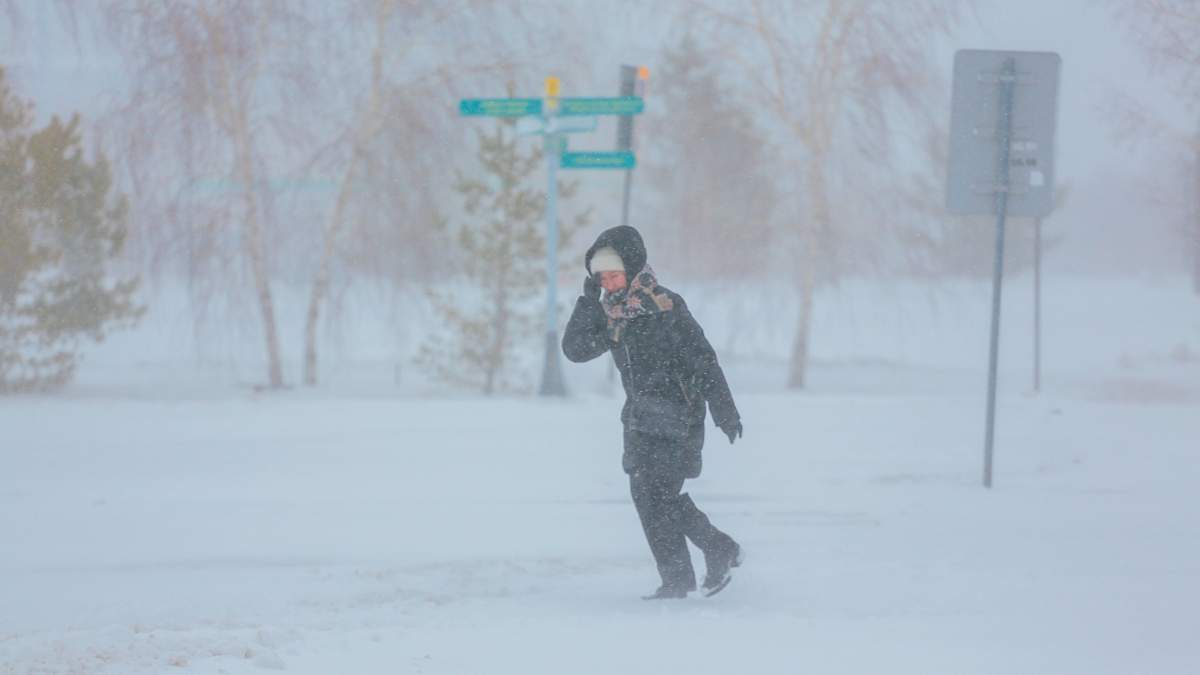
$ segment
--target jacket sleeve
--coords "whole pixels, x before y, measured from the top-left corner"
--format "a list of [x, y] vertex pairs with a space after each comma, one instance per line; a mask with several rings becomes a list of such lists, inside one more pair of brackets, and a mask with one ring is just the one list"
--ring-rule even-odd
[[576, 364], [592, 360], [608, 352], [611, 344], [608, 339], [607, 320], [599, 301], [591, 297], [580, 296], [565, 329], [562, 341], [562, 350], [567, 359]]
[[740, 421], [740, 416], [733, 399], [727, 380], [719, 363], [715, 351], [705, 336], [703, 330], [688, 309], [685, 303], [680, 300], [673, 311], [676, 315], [675, 320], [675, 330], [679, 353], [687, 370], [692, 373], [694, 385], [707, 401], [715, 424], [719, 427]]

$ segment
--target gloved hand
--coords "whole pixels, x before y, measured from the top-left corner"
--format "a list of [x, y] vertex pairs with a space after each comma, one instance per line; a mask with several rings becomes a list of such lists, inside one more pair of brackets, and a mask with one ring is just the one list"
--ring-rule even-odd
[[597, 275], [590, 275], [585, 278], [585, 281], [583, 287], [583, 296], [599, 301], [602, 288], [596, 278]]
[[719, 427], [729, 438], [731, 445], [733, 444], [736, 438], [742, 437], [743, 433], [743, 427], [739, 419], [731, 422], [727, 422]]

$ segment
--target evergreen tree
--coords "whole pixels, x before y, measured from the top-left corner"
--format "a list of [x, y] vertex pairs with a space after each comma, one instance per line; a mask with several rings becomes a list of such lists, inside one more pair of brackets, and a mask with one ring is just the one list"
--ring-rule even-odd
[[33, 132], [33, 105], [18, 99], [8, 86], [4, 70], [0, 67], [0, 392], [43, 391], [58, 388], [68, 383], [80, 359], [83, 340], [100, 341], [113, 328], [134, 323], [144, 311], [133, 302], [138, 280], [110, 281], [107, 267], [120, 253], [125, 242], [127, 204], [123, 197], [112, 195], [112, 174], [103, 155], [89, 162], [82, 151], [78, 114], [65, 124], [55, 116], [43, 130]]
[[[530, 185], [535, 174], [540, 176], [544, 153], [538, 147], [524, 153], [520, 147], [531, 143], [516, 137], [512, 120], [499, 120], [493, 134], [478, 133], [478, 157], [483, 175], [469, 178], [460, 173], [454, 189], [462, 197], [465, 221], [450, 233], [457, 244], [458, 274], [446, 274], [430, 292], [441, 330], [435, 330], [418, 357], [418, 363], [443, 382], [480, 389], [485, 394], [508, 390], [529, 390], [537, 370], [521, 360], [523, 355], [540, 353], [544, 309], [546, 240], [544, 222], [545, 192]], [[587, 224], [591, 213], [583, 212], [568, 223], [560, 223], [559, 252], [568, 246], [574, 234]], [[560, 201], [568, 200], [577, 191], [576, 183], [559, 183]]]

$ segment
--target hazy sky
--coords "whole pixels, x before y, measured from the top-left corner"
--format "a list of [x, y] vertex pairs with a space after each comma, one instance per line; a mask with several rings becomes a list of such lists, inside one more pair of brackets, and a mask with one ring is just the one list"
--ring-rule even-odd
[[[1135, 147], [1115, 141], [1112, 121], [1102, 107], [1117, 91], [1131, 94], [1181, 129], [1195, 128], [1189, 114], [1172, 94], [1167, 79], [1151, 77], [1151, 69], [1131, 44], [1111, 10], [1112, 4], [1098, 0], [979, 0], [950, 40], [942, 40], [940, 67], [948, 87], [954, 50], [962, 48], [1055, 51], [1062, 56], [1057, 144], [1057, 178], [1073, 186], [1072, 202], [1053, 217], [1072, 239], [1092, 237], [1104, 241], [1103, 247], [1128, 255], [1145, 241], [1120, 242], [1129, 220], [1141, 213], [1136, 202], [1137, 180], [1160, 170], [1161, 157], [1153, 147]], [[114, 56], [87, 43], [78, 47], [56, 27], [56, 15], [47, 3], [30, 1], [22, 3], [29, 19], [24, 36], [13, 41], [6, 25], [0, 22], [0, 60], [9, 66], [20, 91], [35, 100], [42, 115], [105, 107], [106, 93], [121, 83]], [[615, 72], [618, 63], [651, 63], [670, 27], [647, 22], [654, 10], [617, 12], [601, 3], [579, 3], [577, 15], [582, 16], [564, 44], [585, 45], [599, 72]], [[1155, 256], [1162, 247], [1153, 242], [1148, 255]], [[1087, 242], [1078, 239], [1076, 250], [1087, 250]], [[548, 73], [556, 69], [554, 62], [546, 64]], [[1104, 253], [1095, 251], [1086, 254], [1093, 258]]]
[[[1068, 175], [1078, 176], [1114, 151], [1103, 139], [1112, 127], [1097, 108], [1113, 91], [1126, 90], [1148, 98], [1161, 111], [1182, 123], [1182, 112], [1172, 114], [1170, 95], [1162, 81], [1148, 81], [1149, 68], [1132, 48], [1107, 3], [1095, 0], [979, 0], [946, 46], [942, 73], [949, 78], [953, 50], [961, 48], [1057, 51], [1063, 58], [1060, 98], [1060, 168]], [[24, 40], [0, 40], [0, 60], [13, 67], [15, 77], [45, 113], [95, 107], [96, 97], [113, 84], [105, 71], [117, 67], [114, 57], [91, 47], [86, 39], [79, 49], [56, 28], [56, 15], [49, 3], [29, 1], [22, 3], [29, 18]], [[657, 47], [652, 32], [634, 27], [639, 17], [610, 12], [597, 2], [590, 10], [595, 21], [606, 24], [595, 29], [595, 37], [605, 40], [591, 49], [598, 58], [612, 63], [653, 61]], [[0, 35], [8, 37], [6, 25]]]

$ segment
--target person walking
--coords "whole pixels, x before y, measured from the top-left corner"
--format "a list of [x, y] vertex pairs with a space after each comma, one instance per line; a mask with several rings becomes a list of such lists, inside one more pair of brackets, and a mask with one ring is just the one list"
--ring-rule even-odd
[[682, 489], [684, 481], [701, 475], [706, 407], [731, 444], [743, 434], [742, 422], [717, 356], [681, 296], [660, 285], [648, 263], [644, 240], [634, 227], [620, 226], [604, 231], [586, 253], [584, 291], [577, 301], [564, 333], [561, 347], [567, 359], [578, 364], [611, 353], [627, 396], [621, 414], [624, 431], [623, 470], [629, 475], [631, 495], [662, 582], [658, 589], [643, 599], [684, 598], [698, 587], [686, 541], [690, 540], [705, 554], [706, 574], [702, 587], [708, 597], [724, 589], [743, 558], [741, 546], [714, 525]]

